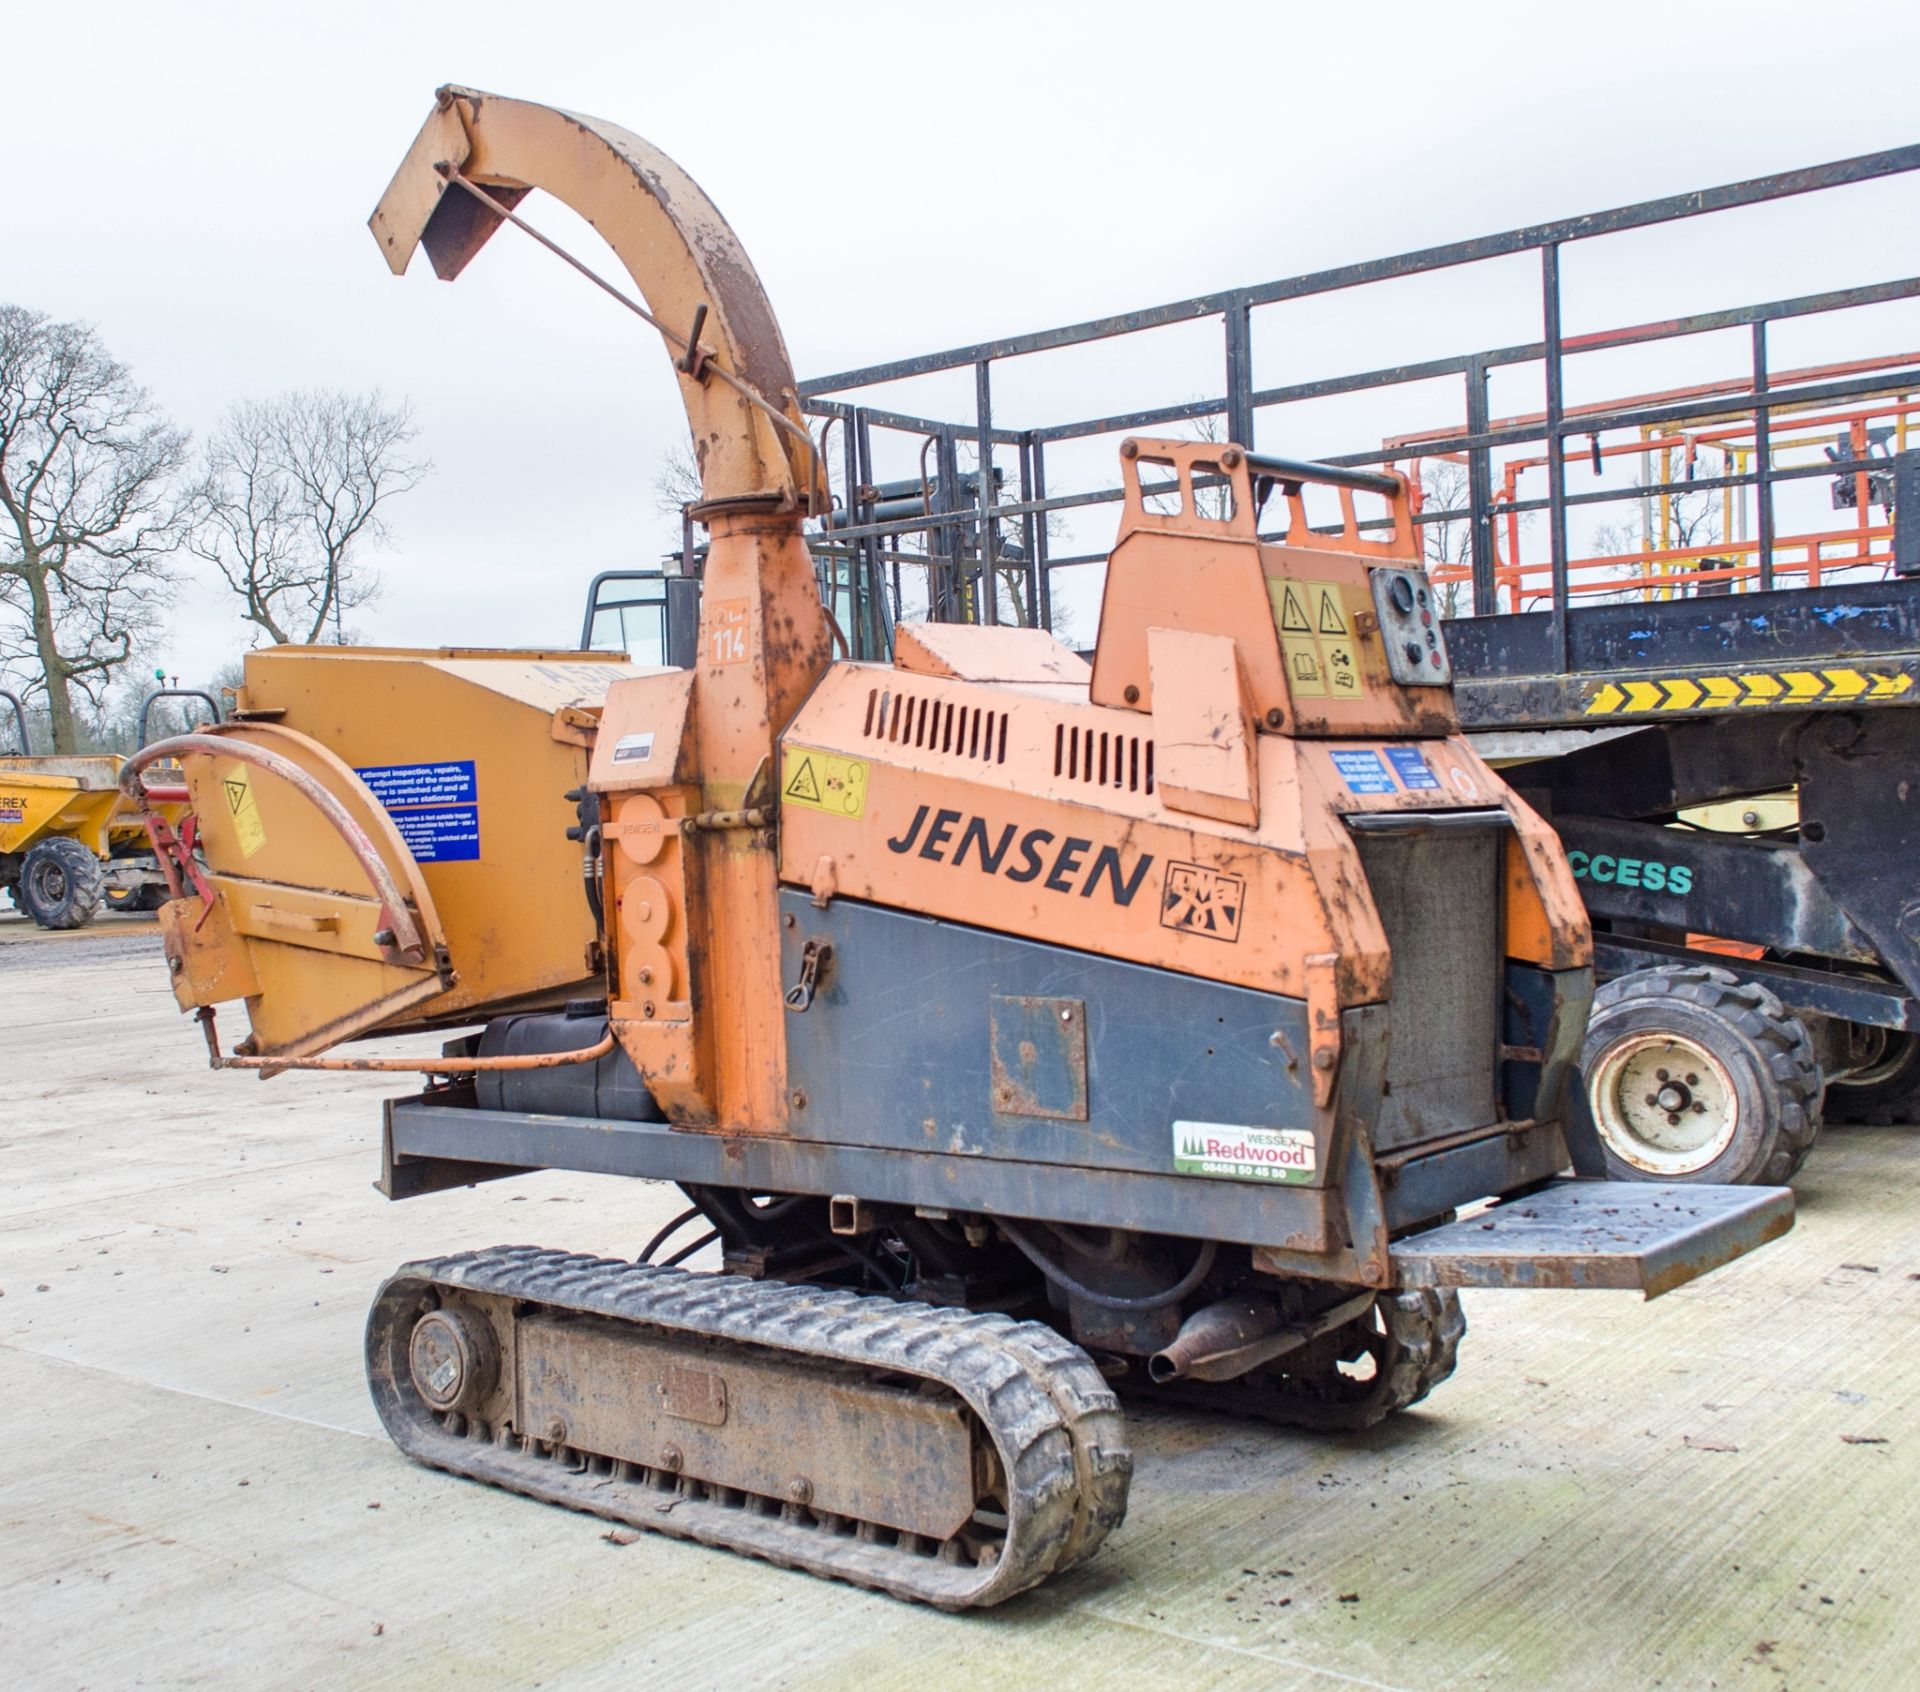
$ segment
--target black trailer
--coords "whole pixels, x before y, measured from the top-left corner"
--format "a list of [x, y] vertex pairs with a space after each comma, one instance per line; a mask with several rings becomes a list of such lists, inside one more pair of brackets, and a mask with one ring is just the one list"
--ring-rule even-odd
[[[1072, 450], [1099, 437], [1188, 431], [1353, 466], [1457, 466], [1457, 487], [1420, 514], [1435, 582], [1447, 581], [1448, 633], [1465, 727], [1564, 833], [1595, 925], [1602, 988], [1584, 1058], [1588, 1092], [1612, 1174], [1656, 1180], [1778, 1181], [1796, 1169], [1826, 1119], [1904, 1121], [1920, 1115], [1920, 891], [1911, 868], [1920, 815], [1920, 450], [1920, 353], [1900, 352], [1902, 303], [1920, 300], [1920, 274], [1644, 322], [1570, 332], [1563, 323], [1564, 270], [1589, 244], [1811, 196], [1883, 220], [1889, 191], [1920, 191], [1919, 145], [822, 377], [801, 385], [835, 481], [836, 509], [812, 537], [824, 595], [857, 656], [884, 656], [897, 615], [1056, 627], [1067, 576], [1105, 563], [1096, 527], [1070, 537], [1073, 521], [1118, 501], [1109, 457]], [[1506, 345], [1263, 388], [1254, 385], [1256, 333], [1292, 304], [1440, 272], [1517, 261], [1537, 264], [1538, 333]], [[1011, 422], [993, 401], [997, 367], [1210, 319], [1220, 332], [1222, 391], [1102, 417]], [[1739, 349], [1720, 380], [1571, 404], [1569, 378], [1628, 348], [1642, 361], [1704, 344]], [[1433, 403], [1444, 391], [1450, 423], [1346, 451], [1302, 421], [1328, 400]], [[1823, 321], [1871, 322], [1889, 317], [1870, 357], [1790, 369], [1769, 343]], [[884, 405], [887, 388], [945, 372], [971, 375], [971, 416], [943, 420]], [[1624, 504], [1643, 516], [1642, 547], [1582, 559], [1575, 525]], [[1720, 499], [1727, 519], [1710, 533], [1652, 536], [1653, 506]], [[1530, 416], [1496, 416], [1492, 397], [1518, 371], [1545, 397]], [[663, 653], [698, 603], [679, 586], [659, 593]], [[1699, 809], [1761, 797], [1766, 802], [1704, 827]], [[699, 575], [691, 523], [671, 572]], [[1829, 501], [1834, 524], [1805, 521], [1808, 497]], [[1807, 431], [1837, 423], [1832, 439], [1809, 459]]]

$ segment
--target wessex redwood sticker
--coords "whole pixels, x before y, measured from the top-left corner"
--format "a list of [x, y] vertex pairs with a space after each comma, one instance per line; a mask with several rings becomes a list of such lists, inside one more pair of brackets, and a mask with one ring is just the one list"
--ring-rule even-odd
[[1305, 1130], [1255, 1128], [1248, 1126], [1176, 1120], [1172, 1125], [1175, 1171], [1180, 1174], [1310, 1185], [1318, 1168], [1314, 1135]]

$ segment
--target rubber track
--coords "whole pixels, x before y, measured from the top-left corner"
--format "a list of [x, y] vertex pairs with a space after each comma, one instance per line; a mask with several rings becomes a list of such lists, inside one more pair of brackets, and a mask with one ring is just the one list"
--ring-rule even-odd
[[[1132, 1466], [1117, 1399], [1086, 1352], [1049, 1328], [994, 1314], [928, 1306], [837, 1289], [756, 1281], [525, 1247], [502, 1247], [403, 1265], [383, 1286], [368, 1316], [368, 1381], [382, 1421], [401, 1450], [422, 1463], [633, 1526], [732, 1550], [951, 1610], [993, 1605], [1089, 1559], [1124, 1517]], [[997, 1559], [983, 1567], [903, 1549], [867, 1532], [836, 1534], [794, 1510], [757, 1510], [621, 1477], [629, 1468], [573, 1453], [571, 1464], [538, 1454], [504, 1431], [492, 1440], [453, 1433], [418, 1399], [405, 1360], [412, 1321], [428, 1288], [457, 1289], [588, 1315], [938, 1381], [971, 1407], [997, 1450], [1009, 1487], [1007, 1534]]]
[[1369, 1400], [1354, 1426], [1371, 1426], [1420, 1401], [1455, 1371], [1459, 1344], [1465, 1335], [1465, 1317], [1457, 1295], [1449, 1289], [1415, 1288], [1396, 1291], [1384, 1297], [1380, 1306], [1395, 1357], [1385, 1389]]

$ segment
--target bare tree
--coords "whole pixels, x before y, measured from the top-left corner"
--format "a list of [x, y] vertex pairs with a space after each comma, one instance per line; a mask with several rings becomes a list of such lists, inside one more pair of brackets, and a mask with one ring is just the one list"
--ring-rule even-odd
[[[1641, 496], [1643, 528], [1624, 522], [1598, 524], [1592, 532], [1591, 549], [1600, 556], [1668, 553], [1715, 546], [1725, 539], [1721, 498], [1711, 490], [1676, 492], [1661, 501], [1650, 495]], [[1632, 591], [1646, 592], [1659, 588], [1662, 573], [1726, 571], [1735, 566], [1735, 557], [1705, 556], [1649, 559], [1644, 556], [1619, 566], [1615, 573], [1633, 583]], [[1731, 592], [1732, 582], [1677, 583], [1664, 590], [1670, 594], [1711, 596]], [[1660, 481], [1673, 481], [1678, 474], [1670, 450], [1655, 469]], [[1649, 475], [1636, 475], [1632, 482], [1636, 489], [1650, 485]]]
[[[1222, 478], [1207, 476], [1200, 480], [1208, 485], [1196, 485], [1193, 491], [1196, 515], [1225, 522], [1232, 514], [1231, 485]], [[1217, 413], [1206, 413], [1171, 425], [1171, 431], [1202, 442], [1224, 444], [1228, 442], [1228, 426], [1224, 416]], [[1143, 504], [1146, 511], [1176, 515], [1180, 506], [1180, 496], [1176, 487], [1173, 492], [1147, 493], [1143, 490]], [[1157, 470], [1151, 473], [1153, 487], [1171, 487], [1166, 472]], [[1148, 472], [1142, 471], [1142, 482], [1146, 485]]]
[[89, 324], [58, 321], [16, 305], [0, 305], [0, 663], [16, 663], [27, 673], [26, 691], [44, 699], [56, 752], [79, 750], [82, 728], [75, 695], [97, 708], [117, 670], [132, 657], [169, 595], [171, 559], [182, 538], [173, 485], [185, 459], [188, 437], [162, 416], [126, 366], [112, 359]]
[[1472, 546], [1468, 471], [1466, 465], [1454, 459], [1434, 458], [1420, 462], [1421, 513], [1430, 520], [1419, 525], [1423, 558], [1430, 575], [1438, 568], [1454, 578], [1434, 583], [1442, 617], [1458, 616], [1463, 609], [1462, 582], [1456, 573], [1471, 564]]
[[677, 436], [662, 455], [653, 484], [655, 510], [659, 515], [680, 521], [686, 506], [699, 504], [703, 497], [700, 471], [694, 457], [690, 440]]
[[344, 615], [378, 597], [379, 579], [359, 561], [364, 543], [386, 539], [383, 507], [418, 484], [432, 467], [406, 450], [418, 434], [409, 404], [389, 405], [378, 391], [355, 395], [335, 390], [301, 390], [232, 406], [207, 444], [193, 492], [192, 552], [213, 565], [243, 604], [243, 615], [277, 643], [323, 641], [331, 624], [335, 641], [345, 639]]

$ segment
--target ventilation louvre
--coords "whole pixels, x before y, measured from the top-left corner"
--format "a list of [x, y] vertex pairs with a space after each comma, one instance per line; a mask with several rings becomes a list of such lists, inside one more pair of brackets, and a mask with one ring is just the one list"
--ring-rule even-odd
[[1154, 742], [1149, 738], [1059, 722], [1055, 730], [1054, 769], [1055, 777], [1123, 791], [1153, 793], [1155, 788], [1154, 763]]
[[876, 687], [869, 691], [864, 729], [866, 738], [983, 763], [1005, 764], [1007, 751], [1008, 712], [944, 699], [910, 695]]

